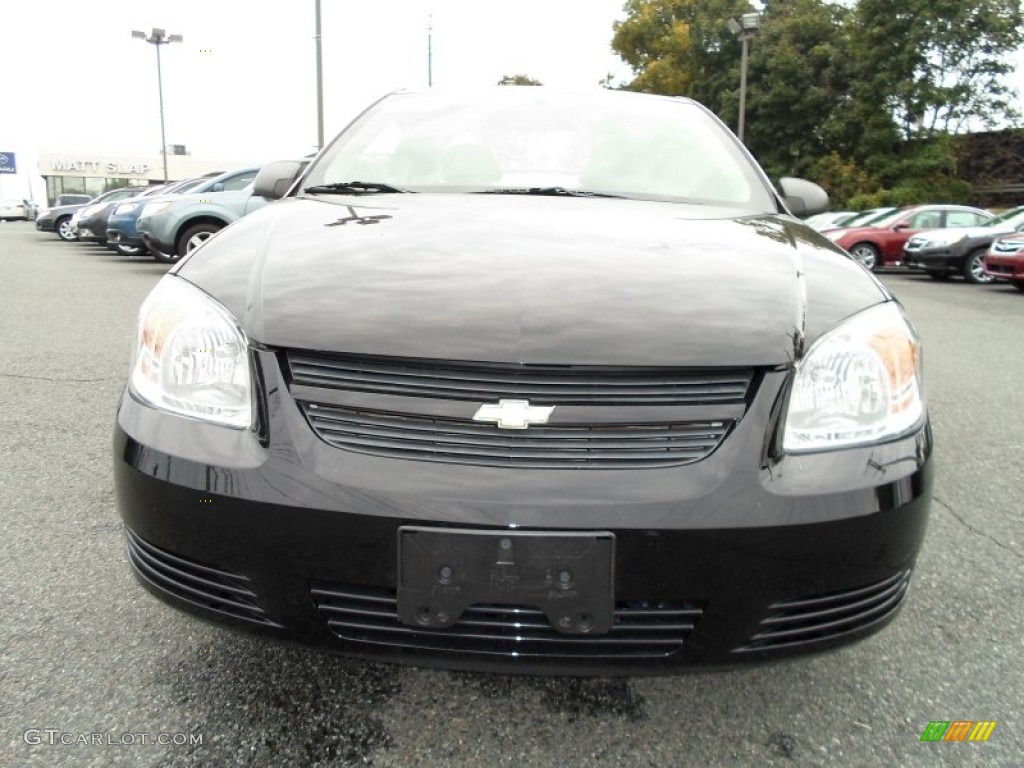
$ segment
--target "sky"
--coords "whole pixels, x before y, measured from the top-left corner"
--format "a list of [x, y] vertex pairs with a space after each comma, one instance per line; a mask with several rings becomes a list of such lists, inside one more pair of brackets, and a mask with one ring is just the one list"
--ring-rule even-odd
[[[184, 42], [161, 47], [167, 144], [184, 144], [194, 157], [241, 165], [304, 155], [315, 149], [317, 136], [315, 75], [314, 0], [16, 0], [4, 0], [0, 23], [0, 152], [17, 152], [19, 171], [32, 164], [38, 150], [153, 156], [159, 154], [160, 132], [155, 48], [131, 36], [131, 31], [159, 27], [184, 38]], [[624, 17], [620, 0], [322, 0], [325, 132], [328, 141], [361, 109], [390, 90], [427, 86], [427, 28], [432, 26], [433, 84], [439, 87], [488, 86], [504, 75], [526, 74], [554, 87], [593, 88], [609, 73], [618, 81], [629, 80], [631, 72], [609, 48], [615, 21]], [[1024, 93], [1024, 54], [1017, 53], [1018, 74], [1009, 82]]]
[[[47, 149], [156, 155], [161, 147], [155, 47], [131, 37], [131, 31], [161, 28], [185, 41], [160, 47], [167, 144], [184, 144], [195, 157], [258, 162], [302, 155], [316, 149], [315, 0], [102, 0], [29, 0], [3, 3], [0, 45], [0, 151], [17, 151], [20, 157]], [[623, 0], [362, 0], [322, 0], [325, 136], [328, 141], [365, 106], [391, 90], [426, 88], [428, 24], [432, 27], [433, 84], [440, 87], [490, 86], [507, 74], [527, 74], [550, 86], [592, 88], [609, 73], [626, 80], [631, 73], [610, 48], [613, 22], [622, 15]]]

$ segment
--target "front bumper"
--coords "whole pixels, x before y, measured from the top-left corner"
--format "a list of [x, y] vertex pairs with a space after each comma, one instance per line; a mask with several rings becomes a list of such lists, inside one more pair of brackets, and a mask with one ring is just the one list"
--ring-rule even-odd
[[50, 232], [54, 232], [56, 228], [55, 218], [45, 214], [41, 217], [36, 219], [35, 222], [36, 229], [40, 231]]
[[963, 253], [947, 248], [934, 249], [911, 251], [904, 250], [903, 257], [903, 263], [906, 267], [932, 271], [947, 272], [958, 272], [962, 265]]
[[[728, 666], [830, 648], [867, 636], [889, 622], [900, 608], [926, 526], [931, 484], [931, 435], [927, 424], [914, 434], [885, 445], [763, 462], [766, 429], [785, 382], [785, 372], [766, 372], [748, 412], [714, 454], [692, 465], [644, 470], [539, 470], [436, 464], [351, 453], [325, 444], [313, 433], [283, 379], [276, 354], [262, 351], [255, 356], [264, 381], [266, 436], [208, 425], [155, 411], [125, 395], [119, 408], [114, 447], [118, 505], [129, 534], [129, 555], [143, 585], [172, 605], [209, 619], [363, 657], [472, 669], [562, 673], [653, 674], [704, 665]], [[406, 525], [492, 531], [610, 531], [615, 537], [614, 577], [615, 627], [610, 634], [590, 637], [561, 634], [525, 608], [479, 608], [450, 630], [425, 631], [398, 623], [395, 599], [399, 527]]]
[[985, 274], [998, 279], [1016, 282], [1024, 280], [1024, 254], [1010, 255], [995, 255], [990, 252], [984, 259]]
[[106, 228], [106, 219], [102, 217], [80, 218], [76, 226], [76, 230], [79, 240], [104, 243], [107, 241]]

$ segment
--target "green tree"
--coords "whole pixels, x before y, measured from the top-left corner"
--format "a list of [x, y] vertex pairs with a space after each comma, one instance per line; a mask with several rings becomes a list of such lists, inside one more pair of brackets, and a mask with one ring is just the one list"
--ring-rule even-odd
[[541, 86], [542, 82], [527, 75], [523, 74], [518, 74], [510, 76], [508, 75], [503, 76], [498, 82], [497, 85], [532, 86]]
[[737, 87], [740, 44], [728, 29], [727, 20], [750, 10], [746, 0], [627, 0], [624, 7], [626, 18], [614, 25], [612, 47], [633, 70], [635, 77], [629, 87], [633, 90], [694, 98], [719, 114], [723, 105], [723, 95]]
[[[763, 14], [762, 26], [750, 47], [746, 123], [746, 142], [771, 175], [796, 172], [831, 184], [837, 203], [855, 199], [894, 202], [965, 198], [967, 191], [959, 179], [951, 135], [1016, 117], [1004, 76], [1012, 69], [1006, 56], [1024, 42], [1020, 0], [860, 0], [854, 4], [843, 0], [772, 0]], [[727, 21], [751, 10], [745, 0], [626, 0], [625, 18], [614, 25], [612, 47], [634, 71], [629, 89], [696, 98], [714, 111], [730, 126], [737, 125], [740, 45], [727, 27]]]

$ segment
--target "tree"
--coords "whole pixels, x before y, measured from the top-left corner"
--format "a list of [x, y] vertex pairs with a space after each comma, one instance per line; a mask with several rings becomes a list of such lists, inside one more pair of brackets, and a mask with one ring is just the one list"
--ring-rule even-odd
[[[1012, 70], [1006, 56], [1022, 44], [1024, 36], [1019, 0], [872, 0], [779, 0], [766, 4], [761, 27], [750, 48], [746, 122], [746, 142], [771, 175], [795, 173], [834, 182], [841, 191], [837, 203], [858, 197], [900, 202], [965, 196], [964, 182], [959, 181], [952, 134], [1016, 117], [1003, 77]], [[746, 0], [626, 0], [624, 20], [615, 23], [611, 46], [635, 72], [628, 89], [696, 98], [717, 113], [729, 126], [737, 125], [740, 45], [728, 30], [726, 21], [750, 10]]]
[[523, 74], [518, 74], [510, 76], [508, 75], [503, 76], [498, 82], [497, 85], [532, 86], [541, 86], [542, 82], [527, 75]]
[[740, 45], [726, 26], [727, 20], [750, 10], [746, 0], [628, 0], [624, 7], [627, 19], [615, 23], [612, 47], [634, 71], [635, 77], [629, 87], [633, 90], [677, 96], [690, 96], [720, 114], [723, 94], [737, 87]]

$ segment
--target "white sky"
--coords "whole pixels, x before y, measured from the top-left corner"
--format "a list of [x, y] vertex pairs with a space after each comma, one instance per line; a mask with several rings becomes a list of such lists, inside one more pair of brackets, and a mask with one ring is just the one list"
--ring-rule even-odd
[[[314, 0], [4, 0], [0, 49], [0, 151], [17, 151], [19, 168], [39, 149], [155, 155], [159, 152], [160, 136], [155, 47], [131, 37], [131, 31], [159, 27], [184, 37], [184, 42], [161, 47], [167, 144], [184, 144], [195, 157], [259, 162], [304, 154], [316, 148]], [[630, 73], [610, 48], [613, 21], [621, 17], [622, 0], [519, 0], [515, 3], [490, 0], [322, 0], [325, 124], [327, 141], [369, 102], [394, 89], [427, 87], [427, 18], [433, 16], [433, 78], [435, 87], [493, 85], [505, 74], [525, 73], [552, 86], [593, 88], [609, 72], [626, 79]]]
[[[19, 171], [29, 170], [39, 149], [154, 156], [159, 152], [160, 135], [154, 47], [131, 37], [131, 31], [159, 27], [184, 36], [184, 42], [162, 47], [167, 144], [184, 144], [195, 157], [244, 163], [298, 156], [314, 149], [316, 138], [314, 0], [2, 0], [0, 50], [0, 150], [17, 152]], [[325, 135], [329, 141], [361, 107], [392, 89], [427, 86], [427, 18], [433, 16], [434, 85], [442, 87], [492, 85], [504, 74], [525, 73], [553, 86], [592, 88], [609, 72], [621, 81], [631, 74], [610, 48], [613, 21], [623, 17], [621, 0], [322, 0], [325, 95]], [[1010, 81], [1020, 89], [1023, 72]]]

